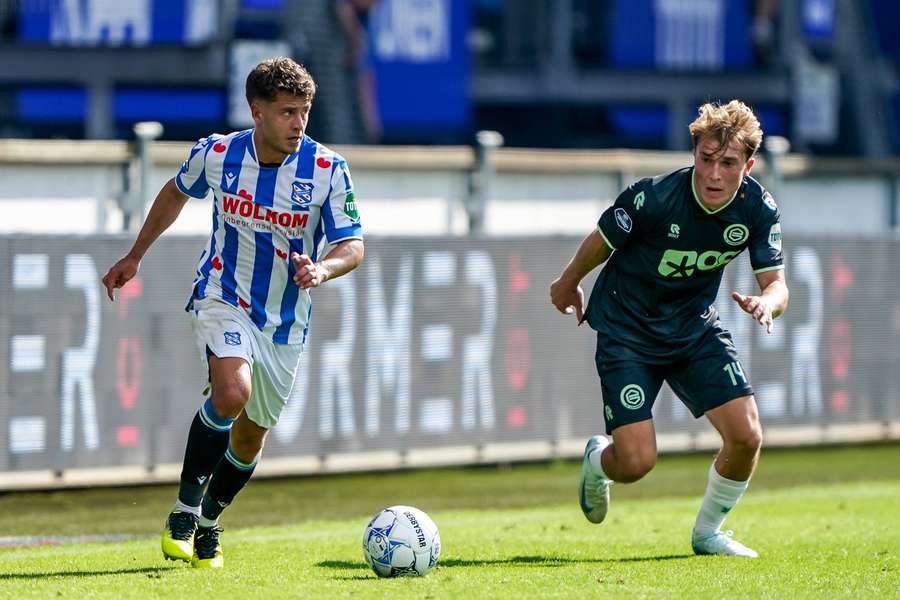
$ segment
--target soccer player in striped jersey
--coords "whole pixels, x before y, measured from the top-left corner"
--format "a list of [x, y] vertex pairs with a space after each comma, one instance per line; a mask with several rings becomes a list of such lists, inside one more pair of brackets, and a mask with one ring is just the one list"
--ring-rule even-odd
[[[224, 559], [219, 539], [218, 517], [251, 478], [269, 429], [275, 425], [290, 394], [308, 329], [311, 304], [310, 289], [354, 270], [363, 260], [362, 229], [346, 159], [305, 135], [310, 108], [317, 87], [306, 69], [289, 58], [275, 58], [260, 63], [247, 77], [246, 94], [255, 125], [253, 129], [201, 139], [191, 150], [179, 173], [165, 184], [155, 200], [131, 250], [102, 278], [109, 297], [134, 277], [148, 248], [174, 221], [190, 198], [204, 198], [211, 189], [214, 197], [212, 234], [198, 264], [187, 308], [192, 316], [195, 336], [206, 367], [210, 394], [195, 416], [189, 429], [177, 502], [166, 521], [161, 546], [166, 559], [186, 561], [199, 568], [222, 568]], [[322, 255], [326, 241], [332, 250]]]
[[[722, 448], [708, 472], [708, 486], [691, 536], [694, 553], [754, 557], [758, 554], [720, 530], [724, 520], [746, 490], [757, 463], [761, 444], [761, 427], [753, 392], [728, 331], [723, 327], [714, 304], [725, 266], [747, 248], [760, 290], [759, 296], [732, 292], [732, 299], [771, 333], [774, 319], [786, 310], [789, 294], [785, 281], [779, 209], [771, 195], [749, 175], [763, 132], [751, 109], [738, 100], [724, 105], [704, 104], [690, 127], [694, 148], [694, 166], [633, 183], [600, 217], [597, 228], [588, 235], [551, 289], [551, 301], [560, 312], [573, 313], [597, 331], [596, 365], [601, 381], [607, 435], [612, 435], [612, 444], [601, 435], [591, 437], [585, 448], [579, 492], [580, 507], [588, 520], [599, 524], [607, 515], [610, 482], [635, 482], [651, 470], [656, 463], [656, 441], [651, 409], [664, 380], [697, 418], [705, 415], [722, 437]], [[599, 274], [586, 309], [579, 281], [608, 258], [608, 263]]]

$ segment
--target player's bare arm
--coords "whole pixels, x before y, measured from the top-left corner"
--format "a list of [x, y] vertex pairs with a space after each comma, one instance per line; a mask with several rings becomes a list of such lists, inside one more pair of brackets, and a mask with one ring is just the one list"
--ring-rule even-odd
[[343, 275], [358, 267], [362, 262], [364, 255], [364, 242], [358, 238], [339, 242], [327, 256], [318, 262], [313, 262], [307, 254], [292, 253], [291, 258], [296, 271], [293, 280], [300, 287], [306, 289], [319, 286], [326, 281]]
[[125, 256], [112, 266], [102, 280], [110, 300], [114, 301], [114, 289], [122, 287], [136, 275], [143, 257], [146, 252], [155, 241], [176, 219], [189, 198], [177, 188], [174, 178], [168, 181], [159, 192], [137, 237], [131, 249]]
[[767, 329], [767, 334], [773, 331], [774, 319], [784, 313], [787, 308], [789, 300], [789, 291], [786, 284], [784, 270], [775, 270], [757, 274], [756, 278], [761, 291], [759, 296], [745, 296], [735, 291], [731, 293], [732, 297], [741, 307], [745, 311]]
[[579, 324], [582, 320], [584, 309], [584, 293], [579, 284], [584, 277], [598, 266], [607, 260], [612, 253], [612, 249], [607, 243], [599, 231], [595, 228], [583, 241], [573, 257], [564, 269], [562, 273], [550, 286], [550, 293], [551, 301], [558, 310], [566, 315], [574, 312]]

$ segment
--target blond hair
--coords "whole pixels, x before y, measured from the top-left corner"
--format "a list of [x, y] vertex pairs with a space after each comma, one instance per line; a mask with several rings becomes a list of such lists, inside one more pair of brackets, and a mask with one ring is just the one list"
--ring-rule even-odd
[[698, 108], [698, 116], [689, 126], [693, 145], [695, 149], [702, 137], [710, 137], [719, 142], [719, 150], [726, 149], [734, 140], [742, 146], [746, 160], [751, 159], [762, 143], [763, 133], [760, 124], [750, 107], [738, 100], [733, 100], [724, 105], [717, 103], [705, 103]]

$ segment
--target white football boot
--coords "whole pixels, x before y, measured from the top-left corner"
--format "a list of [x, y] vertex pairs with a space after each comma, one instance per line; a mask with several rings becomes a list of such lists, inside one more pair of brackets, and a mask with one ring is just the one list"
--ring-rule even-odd
[[733, 532], [729, 530], [725, 532], [718, 531], [704, 536], [692, 535], [692, 548], [696, 555], [717, 555], [736, 556], [750, 558], [758, 558], [758, 553], [737, 541], [732, 538]]
[[608, 479], [596, 473], [590, 461], [590, 454], [596, 450], [601, 452], [610, 444], [606, 437], [598, 435], [590, 438], [585, 448], [582, 466], [582, 470], [579, 488], [579, 501], [582, 512], [589, 521], [596, 524], [601, 523], [607, 514], [610, 498], [609, 488], [612, 482]]

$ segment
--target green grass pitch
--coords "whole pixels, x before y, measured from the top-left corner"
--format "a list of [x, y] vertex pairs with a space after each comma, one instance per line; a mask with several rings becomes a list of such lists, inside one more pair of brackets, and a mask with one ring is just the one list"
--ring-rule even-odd
[[[0, 495], [0, 537], [7, 545], [20, 536], [120, 536], [115, 542], [65, 542], [55, 545], [0, 547], [0, 598], [363, 598], [380, 597], [425, 599], [458, 598], [900, 598], [900, 445], [862, 447], [765, 451], [751, 489], [726, 522], [737, 538], [760, 552], [760, 560], [692, 556], [688, 540], [712, 455], [663, 456], [654, 472], [638, 484], [614, 486], [610, 516], [601, 526], [590, 525], [579, 512], [576, 491], [579, 463], [566, 460], [550, 464], [253, 481], [223, 517], [226, 568], [219, 572], [200, 571], [162, 560], [158, 539], [163, 520], [174, 499], [175, 486]], [[437, 568], [424, 578], [380, 580], [363, 563], [360, 546], [362, 532], [370, 516], [385, 505], [408, 503], [428, 511], [440, 528], [444, 548]]]

